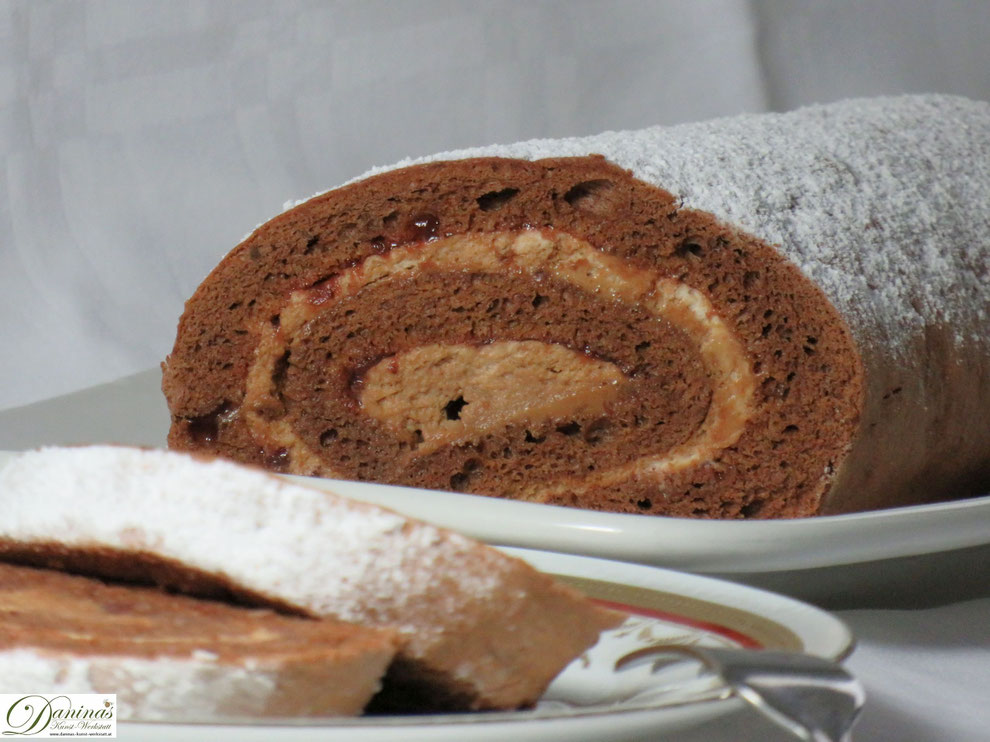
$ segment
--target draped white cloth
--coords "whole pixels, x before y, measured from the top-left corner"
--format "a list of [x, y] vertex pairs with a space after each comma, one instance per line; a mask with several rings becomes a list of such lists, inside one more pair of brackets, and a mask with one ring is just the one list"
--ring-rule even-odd
[[[990, 736], [990, 597], [919, 610], [887, 610], [879, 609], [844, 611], [838, 612], [857, 636], [858, 646], [846, 666], [865, 684], [868, 702], [855, 729], [854, 739], [863, 742], [985, 742]], [[989, 565], [960, 565], [960, 570], [981, 569], [987, 574]]]

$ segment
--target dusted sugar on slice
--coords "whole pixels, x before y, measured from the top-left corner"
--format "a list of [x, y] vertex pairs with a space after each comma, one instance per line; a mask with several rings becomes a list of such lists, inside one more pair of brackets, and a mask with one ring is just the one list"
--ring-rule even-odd
[[286, 617], [267, 610], [245, 608], [169, 594], [151, 588], [115, 585], [46, 569], [0, 564], [0, 693], [116, 693], [120, 719], [187, 721], [234, 717], [360, 715], [379, 685], [399, 642], [394, 631], [364, 628], [333, 621]]
[[601, 631], [622, 621], [622, 615], [595, 607], [579, 594], [512, 557], [457, 534], [381, 508], [287, 482], [262, 471], [221, 460], [202, 460], [180, 453], [109, 446], [43, 449], [22, 454], [0, 471], [0, 559], [125, 580], [149, 582], [196, 595], [221, 597], [398, 632], [400, 647], [374, 705], [376, 709], [401, 710], [511, 709], [533, 704], [556, 674], [597, 640]]
[[163, 365], [163, 388], [172, 416], [170, 447], [206, 451], [284, 472], [457, 491], [611, 511], [693, 517], [791, 517], [861, 510], [977, 493], [990, 487], [990, 417], [973, 421], [971, 410], [990, 408], [990, 105], [941, 95], [844, 101], [783, 114], [750, 115], [704, 123], [466, 150], [398, 164], [298, 204], [261, 226], [223, 259], [186, 304], [173, 349]]

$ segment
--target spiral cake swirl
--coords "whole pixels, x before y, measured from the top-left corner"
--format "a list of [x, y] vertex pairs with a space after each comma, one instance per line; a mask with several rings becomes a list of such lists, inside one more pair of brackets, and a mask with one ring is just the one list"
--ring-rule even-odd
[[[188, 302], [162, 382], [173, 416], [170, 446], [206, 450], [287, 472], [401, 484], [624, 512], [710, 517], [786, 517], [882, 506], [977, 489], [990, 483], [990, 427], [960, 435], [951, 422], [966, 395], [990, 402], [986, 378], [988, 293], [978, 276], [987, 270], [987, 216], [975, 204], [945, 197], [964, 192], [969, 199], [990, 193], [990, 115], [985, 104], [930, 96], [837, 104], [778, 115], [451, 153], [377, 173], [297, 205], [259, 228], [224, 259]], [[932, 369], [951, 369], [952, 384], [935, 383]], [[953, 442], [954, 464], [946, 461], [947, 432]], [[978, 361], [973, 371], [958, 368], [963, 359]]]

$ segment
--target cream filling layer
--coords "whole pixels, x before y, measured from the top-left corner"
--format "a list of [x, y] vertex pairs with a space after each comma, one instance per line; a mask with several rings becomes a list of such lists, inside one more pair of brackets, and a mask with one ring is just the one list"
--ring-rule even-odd
[[[285, 338], [293, 336], [331, 304], [383, 281], [401, 280], [425, 271], [479, 273], [514, 273], [537, 280], [546, 276], [575, 285], [588, 293], [643, 309], [681, 329], [696, 345], [710, 380], [712, 395], [708, 413], [696, 434], [682, 445], [579, 480], [559, 484], [559, 489], [580, 489], [582, 484], [600, 486], [638, 476], [661, 477], [711, 459], [717, 451], [736, 443], [751, 413], [756, 381], [744, 347], [704, 293], [676, 279], [634, 266], [620, 258], [601, 252], [586, 241], [550, 228], [488, 233], [461, 234], [391, 250], [383, 255], [374, 255], [318, 287], [293, 291], [280, 315], [279, 328], [263, 325], [254, 363], [249, 373], [245, 406], [248, 425], [256, 439], [287, 450], [296, 464], [326, 476], [335, 476], [286, 424], [263, 412], [278, 403], [272, 373], [285, 348]], [[411, 407], [397, 404], [393, 410], [370, 398], [366, 411], [393, 429], [405, 428], [422, 413], [410, 413]], [[501, 352], [463, 346], [451, 352], [462, 369], [483, 368], [486, 354]], [[456, 432], [435, 418], [442, 408], [425, 415], [434, 420], [433, 441], [462, 440], [467, 424]], [[535, 500], [549, 489], [544, 484], [520, 495]], [[616, 379], [599, 387], [613, 390], [622, 384]], [[553, 407], [554, 415], [567, 411], [566, 402]], [[555, 353], [553, 345], [540, 343], [544, 353]], [[587, 394], [575, 394], [574, 404], [583, 404]], [[582, 390], [599, 384], [591, 381]]]
[[443, 446], [472, 440], [485, 433], [519, 421], [552, 419], [581, 414], [601, 414], [629, 380], [614, 364], [597, 360], [559, 345], [533, 341], [498, 341], [479, 346], [434, 344], [418, 347], [385, 359], [365, 372], [359, 397], [363, 410], [395, 433], [417, 437], [416, 453], [423, 455]]

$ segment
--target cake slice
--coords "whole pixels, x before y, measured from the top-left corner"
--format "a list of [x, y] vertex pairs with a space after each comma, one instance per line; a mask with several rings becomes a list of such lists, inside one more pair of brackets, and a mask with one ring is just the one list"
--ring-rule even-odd
[[870, 509], [985, 492], [990, 486], [990, 417], [971, 414], [990, 407], [990, 104], [941, 95], [845, 101], [791, 112], [459, 151], [388, 167], [294, 206], [256, 229], [221, 261], [188, 301], [162, 379], [171, 414], [170, 447], [205, 451], [291, 473], [449, 490], [600, 510], [686, 517], [749, 518], [795, 517]]
[[286, 617], [267, 610], [245, 608], [169, 594], [152, 588], [110, 585], [97, 580], [46, 569], [0, 564], [0, 693], [116, 693], [119, 719], [198, 721], [227, 717], [359, 715], [377, 690], [398, 642], [394, 631], [358, 627], [334, 621]]
[[50, 448], [24, 453], [0, 470], [0, 559], [123, 580], [148, 582], [195, 595], [218, 597], [398, 632], [401, 645], [374, 706], [379, 710], [510, 709], [532, 705], [557, 673], [597, 640], [601, 631], [622, 621], [623, 615], [597, 608], [580, 595], [520, 561], [470, 539], [387, 510], [281, 480], [262, 471], [221, 460], [202, 460], [180, 453], [109, 446]]

